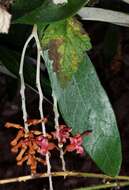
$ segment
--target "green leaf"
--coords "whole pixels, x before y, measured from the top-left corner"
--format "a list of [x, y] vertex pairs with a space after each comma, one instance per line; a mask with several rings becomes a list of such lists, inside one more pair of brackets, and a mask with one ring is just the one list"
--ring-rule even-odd
[[73, 74], [74, 73], [78, 70], [78, 68], [82, 61], [85, 55], [85, 51], [90, 49], [91, 47], [90, 39], [89, 37], [82, 27], [80, 23], [76, 19], [70, 18], [65, 20], [51, 24], [49, 26], [45, 31], [42, 41], [42, 45], [43, 49], [48, 49], [49, 47], [49, 54], [50, 58], [54, 61], [53, 68], [56, 73], [57, 73], [59, 80], [63, 85], [70, 81]]
[[121, 163], [122, 158], [121, 153], [121, 145], [120, 138], [114, 114], [108, 98], [104, 90], [101, 85], [97, 76], [94, 68], [87, 54], [82, 64], [80, 64], [78, 71], [73, 75], [72, 79], [68, 84], [66, 88], [62, 88], [58, 79], [56, 72], [53, 71], [53, 61], [50, 61], [48, 51], [44, 51], [44, 57], [48, 70], [51, 81], [52, 87], [55, 92], [58, 99], [59, 107], [62, 115], [69, 127], [72, 127], [74, 133], [81, 133], [88, 129], [92, 129], [92, 134], [84, 138], [84, 147], [91, 157], [102, 171], [108, 175], [114, 176], [119, 174]]
[[87, 0], [76, 0], [78, 1], [73, 0], [69, 0], [67, 4], [57, 5], [53, 4], [52, 1], [48, 0], [33, 0], [30, 4], [30, 0], [16, 0], [13, 5], [12, 9], [13, 19], [14, 23], [34, 24], [41, 23], [49, 23], [55, 21], [61, 20], [73, 15], [83, 6], [89, 1]]

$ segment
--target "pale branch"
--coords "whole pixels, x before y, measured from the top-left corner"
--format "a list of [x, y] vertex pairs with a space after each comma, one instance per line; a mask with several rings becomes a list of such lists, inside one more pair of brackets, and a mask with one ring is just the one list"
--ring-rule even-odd
[[27, 47], [29, 43], [33, 38], [34, 37], [33, 34], [33, 32], [28, 38], [23, 48], [23, 49], [20, 62], [19, 75], [20, 75], [21, 87], [20, 91], [22, 103], [23, 118], [25, 130], [28, 131], [28, 125], [26, 121], [27, 121], [27, 115], [26, 106], [25, 91], [25, 87], [24, 76], [23, 72], [24, 60]]
[[[36, 84], [39, 94], [39, 107], [40, 117], [43, 118], [44, 118], [43, 109], [43, 103], [44, 97], [41, 85], [40, 78], [40, 74], [41, 58], [41, 48], [37, 32], [37, 26], [35, 25], [33, 30], [33, 34], [36, 42], [37, 48], [37, 64], [36, 79]], [[49, 175], [49, 180], [50, 190], [53, 190], [53, 186], [51, 172], [51, 166], [50, 161], [49, 154], [47, 151], [46, 155], [47, 171], [47, 172]], [[46, 130], [44, 122], [42, 122], [42, 130], [45, 137], [46, 135]]]
[[[81, 177], [92, 178], [90, 179], [94, 178], [103, 179], [111, 181], [113, 180], [117, 180], [117, 184], [119, 184], [119, 181], [124, 181], [129, 183], [129, 176], [119, 176], [113, 177], [102, 174], [91, 173], [81, 172], [76, 172], [68, 171], [62, 172], [62, 171], [60, 172], [51, 172], [51, 175], [54, 177], [62, 177], [60, 176], [69, 177]], [[39, 173], [41, 174], [30, 175], [17, 177], [5, 179], [0, 180], [0, 185], [9, 184], [9, 183], [24, 182], [35, 179], [41, 178], [45, 178], [49, 177], [49, 174], [47, 173]]]
[[121, 189], [119, 188], [122, 187], [129, 186], [129, 182], [121, 182], [117, 183], [115, 182], [111, 182], [113, 183], [109, 183], [100, 185], [89, 186], [91, 187], [86, 187], [75, 189], [73, 190], [98, 190], [102, 189], [113, 188], [113, 187], [117, 189]]
[[59, 146], [60, 150], [60, 157], [62, 164], [62, 170], [65, 171], [66, 171], [66, 166], [64, 158], [64, 153], [62, 148], [60, 147]]
[[55, 115], [54, 118], [55, 124], [55, 128], [58, 129], [59, 125], [59, 114], [57, 104], [57, 99], [55, 95], [54, 91], [52, 91], [53, 103], [53, 110]]
[[[52, 90], [53, 104], [53, 109], [55, 116], [54, 114], [55, 128], [58, 133], [59, 131], [59, 115], [57, 103], [57, 99], [55, 95], [54, 90]], [[62, 164], [62, 170], [65, 171], [66, 171], [66, 167], [65, 163], [63, 150], [59, 143], [60, 143], [60, 136], [58, 135], [57, 134], [58, 138], [58, 144], [60, 152], [60, 157]]]
[[[43, 93], [41, 86], [40, 77], [40, 68], [41, 60], [40, 51], [40, 47], [37, 37], [38, 39], [37, 33], [37, 29], [35, 29], [35, 31], [34, 35], [37, 47], [37, 63], [36, 78], [36, 86], [38, 90], [39, 94], [39, 107], [40, 117], [43, 118], [44, 118], [43, 111], [43, 102], [44, 98]], [[44, 122], [42, 122], [42, 130], [45, 137], [46, 135], [46, 131]]]

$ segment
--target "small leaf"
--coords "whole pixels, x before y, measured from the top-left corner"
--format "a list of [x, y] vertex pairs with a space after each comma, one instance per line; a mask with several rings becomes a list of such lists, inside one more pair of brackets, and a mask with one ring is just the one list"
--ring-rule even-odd
[[78, 1], [73, 0], [69, 0], [68, 3], [59, 5], [55, 5], [52, 1], [53, 0], [33, 0], [30, 4], [30, 0], [16, 0], [13, 5], [12, 10], [14, 23], [36, 24], [39, 23], [49, 23], [55, 21], [61, 20], [73, 15], [76, 14], [77, 11], [89, 1], [87, 0], [76, 0]]
[[73, 75], [72, 79], [69, 83], [66, 88], [61, 88], [60, 83], [57, 77], [57, 74], [53, 71], [52, 60], [51, 62], [48, 55], [48, 51], [44, 51], [44, 57], [51, 81], [52, 87], [55, 92], [58, 99], [59, 107], [62, 115], [69, 127], [72, 127], [74, 133], [81, 133], [88, 129], [92, 130], [92, 134], [84, 138], [84, 147], [91, 157], [102, 171], [107, 174], [113, 176], [118, 175], [120, 170], [121, 162], [121, 145], [120, 138], [114, 114], [111, 106], [107, 96], [99, 81], [94, 68], [90, 60], [86, 54], [86, 56], [82, 64], [80, 64], [78, 71]]
[[45, 50], [49, 48], [49, 53], [50, 59], [54, 60], [53, 69], [57, 74], [62, 84], [66, 83], [66, 82], [71, 80], [72, 75], [78, 70], [79, 65], [82, 61], [85, 55], [85, 51], [90, 49], [91, 47], [90, 39], [86, 32], [84, 30], [81, 25], [76, 19], [70, 18], [65, 20], [51, 24], [49, 26], [45, 31], [45, 33], [42, 40], [42, 46]]

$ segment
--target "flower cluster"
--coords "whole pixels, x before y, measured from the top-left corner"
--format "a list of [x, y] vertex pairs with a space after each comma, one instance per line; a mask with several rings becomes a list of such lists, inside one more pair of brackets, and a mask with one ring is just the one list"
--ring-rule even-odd
[[78, 154], [82, 155], [84, 153], [84, 149], [82, 145], [83, 143], [83, 137], [88, 135], [92, 132], [90, 130], [86, 131], [82, 134], [79, 134], [79, 133], [72, 137], [71, 136], [70, 132], [71, 134], [72, 129], [64, 125], [60, 125], [58, 129], [54, 132], [52, 132], [54, 140], [55, 139], [57, 139], [59, 144], [58, 143], [59, 148], [62, 147], [60, 148], [64, 147], [64, 153], [67, 152], [71, 152], [75, 151]]
[[[30, 166], [31, 171], [32, 175], [36, 173], [37, 165], [38, 162], [42, 164], [46, 165], [46, 161], [41, 154], [44, 155], [50, 150], [54, 149], [56, 146], [55, 147], [54, 143], [48, 143], [48, 139], [49, 139], [52, 137], [48, 134], [47, 133], [45, 138], [40, 131], [36, 130], [31, 130], [27, 131], [20, 125], [12, 123], [6, 123], [5, 126], [7, 128], [14, 128], [19, 129], [19, 130], [15, 138], [11, 141], [10, 145], [12, 146], [11, 151], [12, 152], [16, 154], [17, 154], [16, 160], [18, 165], [21, 166], [26, 160], [27, 165]], [[46, 119], [43, 120], [33, 119], [27, 121], [29, 127], [30, 126], [34, 125], [33, 126], [37, 125], [42, 122], [46, 122]]]
[[74, 137], [70, 137], [70, 143], [68, 146], [67, 144], [66, 151], [72, 152], [73, 151], [77, 151], [75, 152], [82, 155], [84, 152], [84, 150], [82, 146], [83, 140], [81, 135], [79, 134], [75, 135]]
[[46, 165], [46, 161], [45, 158], [46, 154], [51, 152], [53, 149], [57, 149], [58, 151], [61, 147], [63, 149], [64, 153], [68, 152], [72, 152], [74, 151], [78, 154], [82, 155], [84, 152], [83, 146], [82, 145], [83, 141], [83, 137], [90, 134], [91, 132], [92, 131], [87, 131], [82, 134], [78, 134], [74, 136], [71, 136], [71, 131], [73, 130], [65, 125], [60, 125], [56, 131], [50, 133], [50, 134], [46, 133], [46, 136], [43, 135], [41, 131], [32, 129], [30, 126], [36, 126], [42, 122], [46, 123], [48, 119], [44, 118], [46, 119], [28, 119], [27, 123], [29, 127], [29, 131], [26, 131], [21, 125], [12, 123], [6, 123], [5, 127], [8, 128], [14, 128], [18, 129], [18, 132], [15, 138], [10, 143], [12, 147], [11, 150], [14, 153], [18, 155], [16, 157], [17, 165], [21, 166], [25, 161], [29, 167], [30, 166], [31, 171], [32, 175], [36, 173], [37, 165], [39, 163]]
[[56, 131], [51, 133], [53, 134], [53, 137], [54, 139], [58, 139], [58, 141], [60, 145], [60, 146], [64, 144], [64, 142], [65, 144], [70, 135], [70, 133], [72, 130], [72, 129], [64, 125], [60, 125]]

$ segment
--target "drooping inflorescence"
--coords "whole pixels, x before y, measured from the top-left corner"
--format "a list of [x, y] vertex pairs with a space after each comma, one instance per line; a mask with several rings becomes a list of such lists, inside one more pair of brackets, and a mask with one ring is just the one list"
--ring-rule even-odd
[[[64, 125], [60, 125], [59, 120], [59, 115], [57, 103], [57, 98], [55, 93], [53, 89], [52, 90], [53, 103], [54, 119], [54, 125], [55, 131], [47, 133], [46, 125], [47, 120], [44, 116], [44, 111], [43, 106], [44, 96], [40, 81], [41, 77], [40, 66], [41, 68], [41, 55], [44, 58], [41, 48], [40, 42], [38, 36], [37, 30], [37, 26], [34, 25], [32, 32], [28, 38], [23, 48], [20, 64], [19, 73], [21, 85], [20, 91], [22, 107], [23, 117], [23, 126], [18, 124], [10, 123], [6, 123], [5, 128], [16, 128], [18, 131], [16, 136], [11, 142], [11, 151], [17, 155], [16, 157], [17, 165], [21, 166], [24, 162], [29, 166], [32, 174], [38, 173], [37, 168], [38, 164], [46, 165], [47, 169], [47, 173], [49, 177], [49, 190], [53, 190], [53, 184], [51, 172], [51, 162], [50, 164], [51, 151], [56, 150], [60, 152], [60, 157], [62, 164], [62, 171], [66, 171], [64, 156], [65, 153], [74, 151], [78, 154], [82, 155], [85, 152], [82, 146], [84, 134], [82, 135], [78, 134], [72, 137], [71, 133], [72, 129]], [[23, 71], [25, 54], [27, 49], [28, 45], [34, 37], [36, 43], [37, 49], [37, 57], [36, 80], [36, 87], [38, 91], [39, 97], [39, 113], [40, 119], [28, 119], [28, 115], [26, 105], [26, 96], [25, 91], [26, 87], [24, 79], [24, 75]], [[37, 130], [40, 124], [41, 129]]]
[[[46, 123], [47, 119], [46, 118], [44, 119], [32, 119], [27, 121], [29, 128], [29, 130], [26, 130], [25, 128], [18, 124], [10, 123], [6, 123], [5, 127], [8, 128], [14, 128], [18, 129], [18, 132], [16, 136], [10, 143], [11, 147], [12, 145], [11, 152], [12, 152], [18, 155], [16, 157], [17, 165], [21, 166], [25, 161], [29, 167], [30, 166], [31, 171], [32, 175], [36, 173], [37, 165], [38, 162], [43, 164], [46, 165], [46, 163], [45, 156], [48, 151], [53, 149], [57, 146], [53, 145], [55, 144], [49, 143], [51, 136], [47, 134], [45, 137], [41, 131], [36, 129], [31, 129], [31, 126], [35, 126], [42, 122]], [[44, 153], [43, 155], [43, 151], [44, 149]]]
[[[17, 164], [17, 165], [21, 166], [22, 164], [26, 162], [26, 163], [30, 168], [32, 174], [36, 174], [37, 172], [37, 165], [39, 164], [46, 165], [46, 154], [47, 154], [51, 155], [51, 151], [55, 149], [55, 150], [60, 151], [58, 147], [61, 147], [64, 153], [69, 152], [73, 152], [73, 151], [80, 155], [84, 154], [84, 150], [82, 145], [83, 141], [83, 137], [90, 134], [90, 132], [83, 134], [84, 135], [78, 134], [72, 137], [71, 132], [73, 130], [65, 125], [60, 125], [56, 131], [48, 133], [47, 132], [45, 137], [42, 131], [37, 129], [42, 122], [46, 123], [47, 119], [45, 118], [43, 119], [31, 119], [27, 120], [27, 122], [29, 130], [27, 130], [23, 127], [21, 125], [7, 122], [5, 125], [6, 128], [16, 128], [18, 131], [16, 137], [10, 142], [11, 148], [11, 152], [17, 154], [16, 158]], [[58, 141], [60, 138], [60, 142]]]

